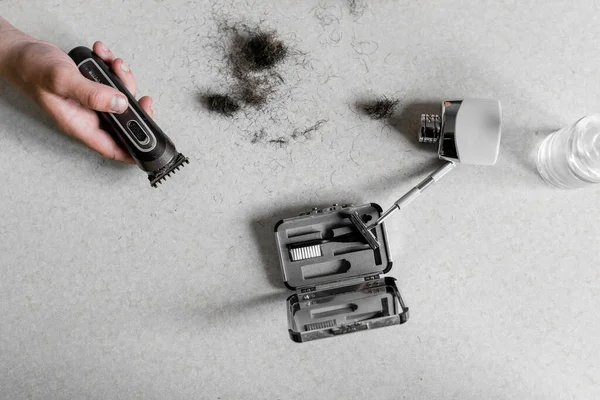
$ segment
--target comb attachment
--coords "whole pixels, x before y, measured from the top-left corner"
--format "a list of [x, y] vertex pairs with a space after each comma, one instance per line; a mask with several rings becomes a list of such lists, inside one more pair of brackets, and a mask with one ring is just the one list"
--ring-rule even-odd
[[185, 166], [185, 164], [189, 164], [189, 159], [179, 152], [176, 158], [171, 162], [164, 167], [159, 170], [149, 174], [148, 176], [151, 186], [156, 188], [158, 183], [162, 184], [162, 180], [164, 180], [171, 175], [171, 171], [174, 175], [178, 169]]
[[307, 324], [305, 326], [305, 330], [309, 331], [311, 330], [315, 330], [328, 328], [335, 327], [336, 325], [336, 321], [337, 320], [333, 319], [332, 320], [328, 320], [326, 321]]

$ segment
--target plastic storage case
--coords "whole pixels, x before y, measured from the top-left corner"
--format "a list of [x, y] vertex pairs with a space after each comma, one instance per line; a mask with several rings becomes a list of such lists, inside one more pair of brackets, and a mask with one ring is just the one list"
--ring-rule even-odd
[[407, 321], [410, 312], [403, 301], [395, 279], [391, 277], [380, 277], [393, 267], [384, 224], [377, 226], [374, 232], [380, 244], [378, 250], [372, 250], [349, 219], [349, 214], [356, 210], [365, 223], [376, 220], [382, 212], [380, 205], [372, 204], [359, 206], [345, 205], [313, 210], [278, 222], [275, 227], [275, 235], [284, 283], [291, 290], [296, 292], [287, 299], [289, 334], [293, 341], [302, 342], [359, 331], [401, 324]]

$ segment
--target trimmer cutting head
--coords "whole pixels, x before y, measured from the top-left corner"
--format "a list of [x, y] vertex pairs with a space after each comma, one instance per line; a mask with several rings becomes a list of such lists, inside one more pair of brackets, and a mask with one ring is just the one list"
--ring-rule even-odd
[[170, 162], [165, 166], [157, 171], [151, 172], [148, 173], [148, 178], [152, 187], [156, 188], [158, 183], [162, 184], [162, 180], [165, 180], [168, 176], [169, 178], [171, 171], [174, 175], [180, 167], [183, 167], [190, 162], [187, 157], [180, 153]]

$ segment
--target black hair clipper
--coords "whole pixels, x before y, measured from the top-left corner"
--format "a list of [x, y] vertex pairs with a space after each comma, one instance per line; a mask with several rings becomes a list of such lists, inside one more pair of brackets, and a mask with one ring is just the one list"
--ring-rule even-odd
[[129, 105], [127, 110], [121, 114], [115, 114], [102, 112], [98, 113], [109, 129], [109, 133], [127, 150], [142, 170], [148, 173], [148, 178], [152, 187], [154, 187], [173, 172], [189, 162], [188, 158], [179, 153], [169, 138], [146, 113], [127, 89], [101, 58], [90, 49], [85, 47], [77, 47], [67, 53], [75, 62], [81, 73], [88, 79], [113, 87], [124, 94], [128, 99]]

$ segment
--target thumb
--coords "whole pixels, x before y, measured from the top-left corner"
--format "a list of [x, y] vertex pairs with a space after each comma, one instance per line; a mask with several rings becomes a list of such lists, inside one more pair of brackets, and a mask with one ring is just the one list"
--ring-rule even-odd
[[72, 76], [67, 85], [63, 89], [63, 95], [78, 101], [83, 105], [91, 109], [102, 112], [121, 113], [127, 109], [128, 103], [126, 96], [117, 90], [109, 86], [92, 81], [82, 76]]

